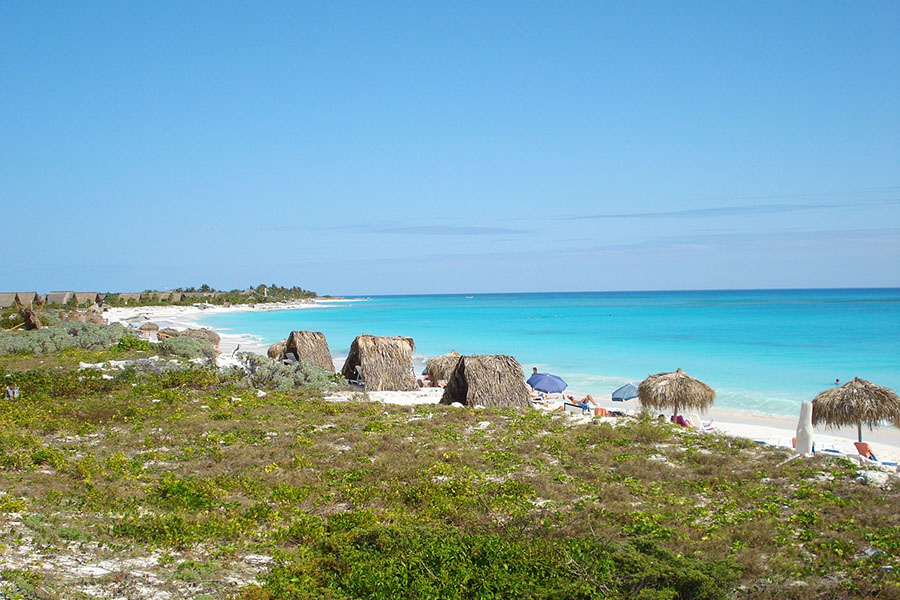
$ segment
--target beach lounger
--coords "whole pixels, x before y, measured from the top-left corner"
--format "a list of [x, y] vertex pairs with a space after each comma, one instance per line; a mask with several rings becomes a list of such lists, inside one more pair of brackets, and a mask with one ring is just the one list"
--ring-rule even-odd
[[698, 432], [704, 434], [717, 433], [717, 430], [712, 421], [704, 422], [696, 412], [690, 415], [691, 420], [690, 422]]
[[365, 385], [365, 380], [362, 371], [361, 365], [357, 365], [355, 368], [357, 375], [356, 379], [349, 380], [350, 384], [356, 385], [364, 387]]
[[573, 404], [566, 402], [563, 405], [562, 410], [567, 413], [580, 414], [584, 414], [590, 412], [589, 409], [584, 408], [580, 405]]

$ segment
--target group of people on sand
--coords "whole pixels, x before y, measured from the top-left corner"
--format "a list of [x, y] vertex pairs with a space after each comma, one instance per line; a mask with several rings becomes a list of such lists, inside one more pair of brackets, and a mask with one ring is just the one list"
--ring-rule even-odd
[[[573, 395], [569, 394], [561, 394], [561, 400], [563, 405], [568, 404], [582, 408], [584, 410], [591, 410], [599, 407], [599, 404], [594, 400], [590, 394], [586, 395], [582, 400], [577, 401]], [[530, 390], [530, 396], [533, 401], [538, 401], [545, 400], [546, 396], [541, 392], [529, 386]], [[533, 367], [533, 374], [538, 374], [538, 370], [537, 367]]]

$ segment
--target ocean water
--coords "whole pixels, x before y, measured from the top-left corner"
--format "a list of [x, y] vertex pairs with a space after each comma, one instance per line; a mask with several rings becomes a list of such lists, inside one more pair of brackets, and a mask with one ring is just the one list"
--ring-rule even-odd
[[370, 297], [311, 309], [215, 314], [203, 319], [204, 325], [237, 333], [251, 333], [267, 344], [276, 342], [296, 328], [323, 331], [335, 356], [345, 356], [354, 337], [360, 334], [411, 336], [416, 342], [415, 364], [419, 372], [427, 358], [455, 350], [461, 353], [510, 354], [517, 358], [527, 374], [532, 366], [562, 376], [569, 384], [569, 391], [606, 395], [627, 381], [639, 381], [651, 374], [679, 368], [711, 385], [717, 392], [716, 407], [767, 414], [796, 416], [800, 402], [829, 387], [857, 376], [900, 390], [900, 289], [844, 289], [840, 290], [776, 290], [440, 295]]

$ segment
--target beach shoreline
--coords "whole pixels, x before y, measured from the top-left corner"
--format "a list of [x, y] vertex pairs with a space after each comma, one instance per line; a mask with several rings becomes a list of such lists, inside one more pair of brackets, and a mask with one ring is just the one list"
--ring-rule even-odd
[[[359, 298], [318, 298], [307, 300], [278, 303], [265, 303], [225, 306], [157, 306], [113, 307], [103, 313], [108, 323], [118, 322], [135, 327], [150, 320], [162, 328], [171, 327], [178, 330], [207, 327], [200, 322], [203, 317], [213, 314], [231, 312], [266, 312], [280, 310], [315, 309], [339, 303], [360, 301]], [[789, 448], [796, 431], [796, 420], [788, 417], [747, 411], [730, 410], [713, 407], [710, 411], [701, 415], [707, 421], [712, 420], [719, 433], [764, 442], [771, 445]], [[238, 351], [266, 355], [269, 345], [256, 335], [212, 328], [221, 338], [219, 349], [222, 355], [229, 355]], [[863, 439], [872, 445], [873, 452], [882, 460], [900, 461], [900, 431], [892, 427], [864, 431]], [[849, 427], [834, 429], [818, 427], [814, 430], [817, 448], [833, 448], [848, 454], [855, 454], [856, 429]], [[375, 400], [395, 404], [409, 404], [425, 402], [436, 403], [440, 397], [433, 392], [424, 395], [420, 391], [408, 392], [381, 392]], [[638, 407], [636, 401], [612, 402], [611, 397], [591, 392], [599, 405], [609, 410], [635, 411]], [[339, 370], [344, 356], [334, 355], [335, 370]], [[582, 398], [584, 393], [578, 393], [575, 398]]]

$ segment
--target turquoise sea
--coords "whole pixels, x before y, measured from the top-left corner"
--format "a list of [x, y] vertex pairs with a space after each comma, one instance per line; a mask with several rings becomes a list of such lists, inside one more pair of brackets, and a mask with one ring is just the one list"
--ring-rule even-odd
[[857, 376], [900, 390], [900, 289], [841, 289], [837, 290], [779, 290], [501, 294], [389, 296], [362, 298], [312, 309], [214, 314], [203, 319], [204, 325], [235, 333], [251, 333], [266, 343], [275, 343], [295, 328], [324, 331], [334, 356], [345, 356], [354, 337], [362, 333], [412, 336], [416, 344], [416, 367], [420, 371], [428, 357], [450, 352], [512, 354], [528, 373], [532, 366], [564, 377], [573, 392], [607, 395], [626, 381], [639, 381], [650, 374], [679, 368], [711, 385], [717, 392], [716, 407], [777, 415], [796, 415], [800, 402], [831, 386]]

